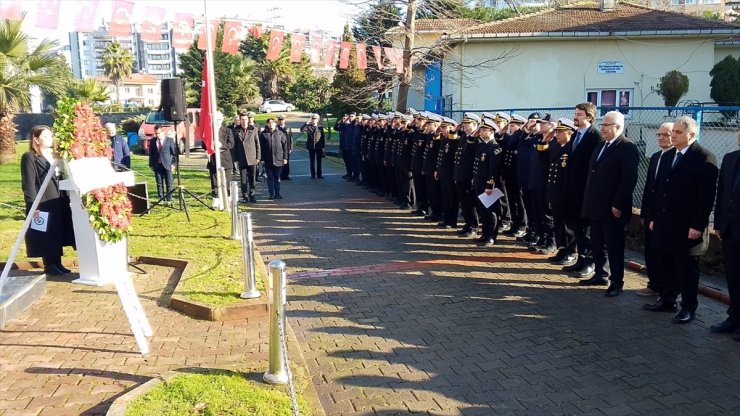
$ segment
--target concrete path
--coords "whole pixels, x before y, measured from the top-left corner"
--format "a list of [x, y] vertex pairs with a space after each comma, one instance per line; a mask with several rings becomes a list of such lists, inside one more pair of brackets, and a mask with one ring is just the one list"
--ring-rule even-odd
[[255, 214], [259, 247], [266, 260], [283, 259], [289, 265], [289, 321], [295, 331], [323, 406], [329, 415], [386, 415], [418, 413], [453, 415], [740, 415], [740, 344], [726, 336], [710, 334], [707, 327], [724, 319], [726, 306], [702, 297], [697, 321], [683, 327], [671, 324], [672, 314], [642, 312], [641, 305], [649, 300], [635, 296], [634, 290], [645, 286], [644, 277], [627, 272], [626, 291], [618, 298], [606, 299], [601, 288], [584, 288], [545, 261], [544, 256], [532, 255], [509, 238], [501, 238], [497, 248], [483, 249], [397, 207], [340, 178], [344, 167], [326, 162], [325, 180], [309, 179], [306, 152], [298, 150], [292, 156], [291, 182], [283, 182], [283, 201], [261, 201], [250, 208]]

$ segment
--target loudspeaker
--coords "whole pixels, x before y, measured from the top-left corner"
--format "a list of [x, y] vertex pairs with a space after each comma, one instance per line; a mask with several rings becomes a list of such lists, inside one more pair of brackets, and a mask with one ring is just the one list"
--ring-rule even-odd
[[161, 96], [160, 111], [162, 111], [165, 120], [176, 122], [186, 121], [186, 108], [184, 90], [184, 80], [177, 78], [169, 78], [161, 80]]

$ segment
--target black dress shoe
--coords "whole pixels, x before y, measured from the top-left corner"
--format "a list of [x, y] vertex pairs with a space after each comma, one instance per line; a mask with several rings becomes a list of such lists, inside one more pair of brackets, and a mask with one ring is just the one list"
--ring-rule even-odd
[[468, 225], [464, 226], [459, 230], [457, 232], [458, 234], [463, 235], [469, 232], [471, 229]]
[[582, 259], [578, 259], [573, 265], [564, 267], [561, 269], [566, 272], [575, 272], [583, 268], [584, 264], [583, 260]]
[[443, 221], [441, 221], [437, 223], [437, 226], [441, 227], [445, 227], [447, 224]]
[[710, 332], [715, 333], [730, 333], [740, 328], [740, 324], [728, 318], [720, 324], [710, 326]]
[[604, 295], [606, 297], [616, 297], [620, 295], [622, 293], [623, 289], [623, 283], [618, 283], [620, 284], [611, 284], [607, 289], [607, 290]]
[[689, 323], [695, 319], [695, 312], [685, 309], [682, 308], [680, 312], [673, 318], [672, 322], [676, 324], [685, 324]]
[[578, 283], [579, 286], [605, 286], [608, 284], [607, 280], [599, 276], [595, 276], [585, 280], [580, 280]]
[[255, 196], [251, 196], [249, 199], [249, 201], [253, 203], [257, 202], [257, 201]]
[[553, 263], [557, 265], [567, 266], [575, 264], [578, 258], [577, 255], [573, 254], [571, 255], [565, 256], [564, 258], [556, 262]]
[[55, 265], [49, 265], [44, 267], [44, 274], [48, 275], [59, 276], [63, 275], [65, 273], [58, 269], [59, 268]]
[[60, 263], [56, 265], [56, 266], [58, 270], [65, 274], [71, 273], [71, 270], [63, 266], [64, 265]]
[[576, 275], [581, 278], [588, 278], [594, 276], [595, 272], [595, 266], [592, 264], [585, 266], [579, 270], [575, 272]]
[[469, 238], [478, 236], [476, 231], [471, 229], [467, 233], [459, 235], [461, 236], [459, 237]]
[[279, 194], [278, 193], [275, 197], [275, 199], [283, 199], [283, 197]]
[[675, 301], [672, 302], [659, 300], [652, 304], [647, 304], [643, 305], [642, 309], [647, 311], [656, 312], [670, 312], [674, 313], [677, 312], [677, 305]]
[[495, 245], [495, 240], [492, 238], [485, 238], [485, 239], [479, 242], [478, 245], [486, 247], [491, 247]]
[[547, 258], [548, 261], [553, 262], [558, 262], [564, 258], [567, 254], [567, 253], [562, 250], [558, 250], [556, 254]]

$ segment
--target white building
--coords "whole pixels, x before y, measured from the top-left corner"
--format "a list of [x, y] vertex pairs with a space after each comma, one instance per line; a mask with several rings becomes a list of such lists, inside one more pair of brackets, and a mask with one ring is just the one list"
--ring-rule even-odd
[[161, 99], [161, 93], [160, 86], [161, 80], [153, 75], [143, 74], [132, 74], [131, 76], [123, 80], [118, 92], [118, 101], [116, 101], [116, 86], [105, 76], [96, 78], [107, 86], [110, 92], [110, 97], [107, 104], [118, 103], [128, 107], [148, 107], [159, 106]]

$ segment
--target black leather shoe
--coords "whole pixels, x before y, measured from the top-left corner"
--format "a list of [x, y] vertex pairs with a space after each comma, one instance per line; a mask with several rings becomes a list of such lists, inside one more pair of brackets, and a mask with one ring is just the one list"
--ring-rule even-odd
[[258, 202], [257, 201], [255, 196], [251, 196], [249, 199], [250, 202], [254, 203]]
[[478, 236], [476, 231], [471, 229], [467, 233], [459, 235], [461, 236], [459, 237], [469, 238]]
[[561, 269], [565, 272], [575, 272], [582, 269], [584, 265], [584, 263], [582, 259], [578, 259], [573, 265], [564, 267]]
[[676, 301], [671, 302], [659, 300], [652, 304], [647, 304], [643, 305], [642, 309], [647, 311], [656, 312], [670, 312], [674, 313], [678, 311]]
[[619, 283], [617, 284], [610, 284], [610, 285], [604, 295], [606, 297], [616, 297], [620, 295], [623, 291], [623, 283]]
[[740, 323], [735, 322], [728, 318], [720, 324], [710, 326], [710, 332], [715, 333], [730, 333], [740, 328]]
[[58, 270], [65, 274], [71, 273], [71, 270], [63, 266], [64, 265], [60, 263], [56, 265], [56, 266]]
[[443, 221], [441, 221], [437, 223], [437, 226], [441, 227], [445, 227], [446, 225], [447, 224]]
[[485, 239], [479, 242], [478, 245], [486, 247], [491, 247], [495, 245], [495, 240], [492, 238], [485, 238]]
[[458, 234], [463, 235], [469, 232], [471, 229], [468, 225], [464, 226], [459, 230], [457, 232]]
[[695, 312], [685, 309], [682, 308], [680, 312], [673, 318], [672, 322], [676, 324], [685, 324], [689, 323], [695, 319]]
[[280, 194], [276, 194], [278, 195], [275, 195], [275, 199], [283, 199], [283, 198]]
[[555, 252], [556, 248], [554, 245], [542, 245], [544, 246], [539, 246], [537, 249], [537, 253], [542, 254], [550, 254], [554, 252]]
[[58, 269], [59, 268], [55, 265], [44, 266], [44, 274], [48, 275], [59, 276], [63, 275], [65, 273]]
[[553, 262], [557, 262], [561, 260], [566, 256], [566, 252], [565, 252], [562, 250], [558, 250], [556, 254], [547, 258], [548, 261]]
[[577, 255], [572, 254], [574, 255], [569, 255], [560, 260], [556, 262], [553, 263], [557, 265], [567, 266], [574, 265], [578, 259]]
[[606, 286], [608, 283], [606, 279], [605, 279], [601, 277], [595, 276], [585, 280], [580, 280], [578, 283], [579, 286]]
[[587, 265], [583, 267], [579, 270], [575, 272], [576, 275], [581, 278], [588, 278], [594, 276], [595, 272], [595, 267], [592, 263], [591, 265]]

